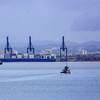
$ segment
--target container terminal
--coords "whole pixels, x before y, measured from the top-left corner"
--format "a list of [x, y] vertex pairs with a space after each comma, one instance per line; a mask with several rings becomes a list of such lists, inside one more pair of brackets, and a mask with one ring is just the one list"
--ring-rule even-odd
[[29, 36], [28, 47], [26, 49], [26, 53], [15, 53], [13, 49], [10, 44], [8, 35], [6, 38], [6, 45], [4, 49], [4, 53], [1, 55], [0, 56], [0, 61], [3, 62], [52, 62], [63, 61], [67, 61], [67, 48], [65, 44], [64, 36], [62, 36], [62, 40], [61, 47], [59, 49], [59, 55], [53, 54], [55, 55], [51, 54], [40, 54], [42, 53], [38, 54], [36, 53], [35, 50], [34, 46], [32, 44], [31, 36]]

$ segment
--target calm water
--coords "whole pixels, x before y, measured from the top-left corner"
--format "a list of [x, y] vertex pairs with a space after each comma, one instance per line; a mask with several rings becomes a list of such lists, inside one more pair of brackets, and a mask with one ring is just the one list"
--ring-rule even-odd
[[61, 71], [64, 67], [65, 63], [4, 63], [4, 64], [0, 66], [0, 100], [81, 100], [100, 100], [100, 62], [74, 62], [72, 63], [68, 63], [69, 67], [70, 65], [71, 71], [72, 73], [69, 75], [64, 74], [60, 74]]

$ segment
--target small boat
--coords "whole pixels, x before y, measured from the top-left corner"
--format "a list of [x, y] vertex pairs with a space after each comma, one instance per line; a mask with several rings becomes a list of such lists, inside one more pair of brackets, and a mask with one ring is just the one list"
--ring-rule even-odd
[[67, 71], [62, 71], [61, 73], [67, 74], [71, 74], [71, 71], [69, 70]]
[[4, 62], [0, 61], [0, 65], [4, 64], [2, 63]]
[[67, 74], [71, 74], [71, 72], [68, 66], [65, 66], [65, 67], [62, 71], [61, 73]]

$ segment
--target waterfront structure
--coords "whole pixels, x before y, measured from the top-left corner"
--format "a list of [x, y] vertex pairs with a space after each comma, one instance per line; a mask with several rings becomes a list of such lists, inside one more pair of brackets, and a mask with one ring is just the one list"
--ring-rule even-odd
[[12, 56], [12, 49], [9, 42], [9, 37], [7, 35], [6, 40], [6, 47], [4, 49], [4, 58], [11, 58]]
[[67, 61], [67, 48], [65, 44], [64, 37], [63, 35], [62, 38], [62, 44], [60, 48], [60, 61]]
[[32, 44], [31, 37], [30, 35], [29, 37], [29, 44], [27, 50], [28, 58], [34, 58], [35, 52], [35, 50]]
[[[53, 48], [46, 49], [41, 52], [37, 53], [35, 53], [34, 48], [31, 41], [31, 36], [29, 36], [29, 44], [27, 50], [27, 51], [25, 54], [24, 52], [20, 53], [17, 51], [11, 48], [9, 41], [9, 37], [7, 35], [6, 40], [6, 48], [5, 46], [4, 50], [0, 50], [0, 61], [5, 62], [48, 62], [63, 61], [100, 61], [100, 52], [94, 53], [90, 53], [86, 51], [88, 50], [82, 49], [81, 49], [79, 54], [71, 54], [67, 55], [67, 48], [65, 44], [64, 36], [62, 36], [62, 44], [60, 48], [60, 52], [58, 51], [57, 53], [53, 53], [55, 52], [51, 49]], [[56, 51], [58, 50], [57, 48]]]
[[27, 53], [30, 54], [35, 54], [35, 51], [31, 41], [31, 36], [29, 36], [29, 44], [27, 49]]
[[58, 57], [55, 53], [54, 55], [51, 48], [50, 49], [46, 49], [45, 51], [41, 53], [35, 54], [35, 50], [32, 44], [31, 37], [30, 35], [29, 37], [29, 41], [27, 49], [27, 52], [25, 53], [20, 53], [16, 52], [12, 49], [10, 45], [8, 36], [7, 35], [6, 42], [6, 47], [4, 49], [4, 58], [2, 58], [2, 55], [0, 60], [4, 62], [33, 62], [31, 61], [35, 62], [33, 61], [38, 62], [47, 62], [62, 61], [67, 61], [67, 47], [65, 46], [64, 35], [62, 38], [62, 44], [60, 48], [60, 54], [58, 54]]
[[89, 54], [88, 53], [88, 51], [84, 49], [83, 48], [80, 52], [80, 54], [85, 55]]

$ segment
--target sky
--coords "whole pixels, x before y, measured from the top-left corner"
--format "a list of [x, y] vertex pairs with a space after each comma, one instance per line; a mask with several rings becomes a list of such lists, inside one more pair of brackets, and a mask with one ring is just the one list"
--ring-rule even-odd
[[29, 35], [31, 35], [33, 41], [40, 41], [44, 40], [55, 41], [61, 40], [61, 36], [64, 35], [66, 40], [70, 41], [81, 42], [89, 41], [93, 40], [95, 41], [99, 41], [100, 35], [100, 0], [0, 0], [0, 42], [4, 42], [7, 35], [8, 35], [11, 41], [14, 42], [22, 42], [26, 41]]

